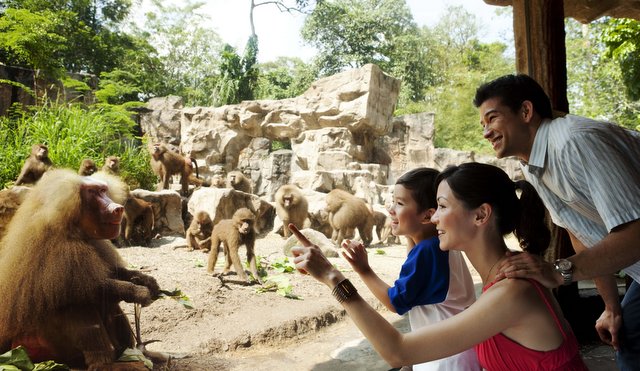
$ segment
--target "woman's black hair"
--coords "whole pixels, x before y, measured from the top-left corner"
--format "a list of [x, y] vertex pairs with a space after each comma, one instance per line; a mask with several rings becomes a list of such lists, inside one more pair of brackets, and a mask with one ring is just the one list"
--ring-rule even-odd
[[413, 198], [418, 206], [419, 212], [432, 208], [437, 208], [436, 195], [436, 187], [435, 182], [439, 173], [440, 172], [434, 169], [424, 167], [420, 167], [411, 170], [403, 174], [396, 182], [397, 185], [401, 185], [410, 190]]
[[[523, 250], [535, 254], [542, 255], [548, 247], [550, 240], [550, 233], [545, 222], [545, 207], [533, 187], [527, 182], [523, 180], [514, 183], [503, 170], [495, 166], [472, 162], [449, 167], [442, 171], [436, 180], [436, 187], [441, 182], [446, 180], [454, 195], [468, 209], [474, 209], [485, 203], [491, 205], [497, 222], [498, 230], [503, 236], [511, 232], [517, 237]], [[521, 189], [521, 198], [517, 196], [516, 189]]]

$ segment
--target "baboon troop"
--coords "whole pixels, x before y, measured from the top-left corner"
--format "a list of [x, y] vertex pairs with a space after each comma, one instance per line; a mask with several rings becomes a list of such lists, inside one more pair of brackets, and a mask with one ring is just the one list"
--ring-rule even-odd
[[14, 185], [31, 184], [36, 183], [41, 178], [44, 173], [52, 167], [52, 162], [48, 156], [48, 147], [42, 144], [33, 144], [30, 155], [25, 162], [17, 179]]
[[211, 248], [211, 238], [213, 227], [213, 223], [209, 215], [206, 211], [200, 210], [194, 216], [185, 234], [185, 238], [187, 243], [188, 251], [198, 250], [202, 250], [205, 252], [209, 252]]
[[355, 235], [355, 229], [357, 228], [364, 245], [368, 246], [372, 240], [373, 216], [367, 204], [361, 199], [341, 189], [334, 189], [326, 195], [327, 210], [329, 213], [329, 220], [333, 229], [332, 240], [339, 245], [345, 238], [353, 238]]
[[107, 369], [125, 349], [136, 347], [129, 321], [119, 305], [120, 300], [148, 306], [158, 297], [160, 289], [154, 277], [129, 269], [109, 240], [118, 236], [124, 208], [120, 203], [126, 198], [126, 187], [118, 178], [104, 175], [99, 178], [81, 176], [70, 170], [49, 170], [28, 194], [11, 221], [5, 236], [0, 243], [0, 259], [5, 267], [0, 272], [0, 290], [7, 305], [0, 306], [0, 352], [8, 351], [14, 344], [23, 344], [34, 362], [54, 360], [74, 368]]
[[275, 202], [276, 212], [278, 216], [283, 223], [283, 237], [288, 238], [291, 234], [288, 227], [289, 223], [302, 227], [308, 216], [308, 202], [299, 188], [295, 185], [288, 184], [280, 187], [275, 194]]
[[238, 191], [241, 191], [247, 193], [252, 193], [252, 186], [250, 181], [241, 171], [235, 170], [227, 173], [227, 185], [226, 183], [227, 188], [232, 188]]
[[[180, 154], [168, 149], [166, 145], [162, 143], [155, 143], [151, 148], [151, 166], [155, 173], [160, 177], [161, 181], [158, 186], [158, 190], [162, 190], [169, 189], [170, 178], [174, 175], [180, 175], [181, 191], [183, 196], [188, 195], [188, 186], [191, 178], [199, 181], [197, 164], [193, 158], [186, 158]], [[195, 166], [196, 174], [195, 178], [192, 177], [193, 168], [192, 164]]]
[[211, 250], [209, 254], [207, 269], [208, 273], [213, 274], [217, 262], [219, 251], [219, 246], [222, 241], [225, 257], [225, 267], [222, 273], [227, 274], [230, 270], [232, 263], [240, 280], [247, 281], [247, 277], [240, 259], [238, 251], [241, 245], [245, 245], [247, 258], [253, 278], [260, 283], [262, 282], [257, 269], [256, 257], [254, 253], [255, 237], [254, 224], [255, 220], [255, 216], [253, 212], [247, 208], [239, 208], [233, 215], [232, 219], [228, 219], [222, 220], [214, 226], [211, 236]]
[[78, 171], [78, 174], [84, 176], [88, 176], [93, 174], [97, 171], [97, 167], [94, 161], [90, 159], [83, 159], [81, 163], [80, 167]]
[[105, 162], [102, 168], [102, 171], [114, 175], [119, 175], [120, 158], [116, 156], [110, 156], [105, 159]]

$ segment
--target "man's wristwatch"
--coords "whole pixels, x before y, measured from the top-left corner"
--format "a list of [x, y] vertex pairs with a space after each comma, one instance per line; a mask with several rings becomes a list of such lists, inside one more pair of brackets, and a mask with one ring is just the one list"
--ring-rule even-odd
[[554, 269], [560, 273], [563, 279], [563, 285], [570, 285], [573, 281], [573, 263], [566, 259], [557, 259], [554, 263]]

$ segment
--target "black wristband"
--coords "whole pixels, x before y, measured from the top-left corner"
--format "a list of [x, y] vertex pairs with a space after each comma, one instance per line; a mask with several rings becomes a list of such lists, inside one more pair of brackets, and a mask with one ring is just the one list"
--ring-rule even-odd
[[350, 298], [356, 294], [357, 290], [349, 280], [345, 278], [341, 281], [334, 287], [332, 291], [332, 295], [336, 298], [339, 303], [342, 303]]

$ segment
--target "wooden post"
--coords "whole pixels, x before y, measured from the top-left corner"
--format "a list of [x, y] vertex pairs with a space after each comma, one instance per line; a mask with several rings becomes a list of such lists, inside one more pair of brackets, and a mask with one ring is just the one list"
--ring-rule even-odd
[[540, 84], [550, 97], [552, 108], [558, 111], [569, 112], [568, 102], [566, 93], [567, 89], [567, 80], [563, 0], [513, 0], [514, 37], [516, 53], [516, 68], [518, 72], [526, 74], [534, 78]]

